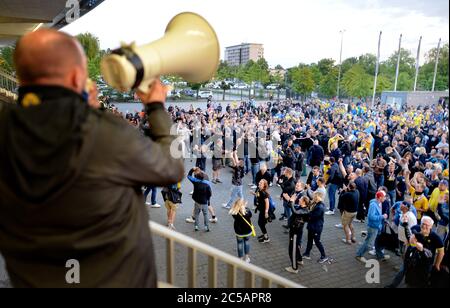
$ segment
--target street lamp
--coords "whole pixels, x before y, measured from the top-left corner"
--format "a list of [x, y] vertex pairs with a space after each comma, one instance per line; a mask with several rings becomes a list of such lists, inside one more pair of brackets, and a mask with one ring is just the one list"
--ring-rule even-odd
[[339, 70], [338, 78], [337, 93], [337, 99], [339, 99], [340, 91], [340, 82], [342, 66], [342, 54], [343, 44], [343, 40], [344, 32], [347, 30], [343, 29], [345, 30], [340, 30], [339, 32], [341, 35], [341, 42], [340, 53]]

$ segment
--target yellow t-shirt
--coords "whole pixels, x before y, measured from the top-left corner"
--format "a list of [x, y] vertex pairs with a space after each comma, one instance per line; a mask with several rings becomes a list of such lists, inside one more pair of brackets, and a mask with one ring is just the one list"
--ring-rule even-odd
[[[427, 198], [423, 195], [419, 196], [416, 196], [415, 189], [411, 185], [410, 189], [410, 193], [413, 199], [413, 204], [417, 211], [417, 218], [420, 219], [421, 219], [423, 214], [421, 213], [428, 211], [429, 207], [429, 203]], [[420, 211], [421, 209], [422, 211], [422, 212]]]
[[323, 169], [324, 175], [325, 184], [328, 180], [329, 176], [328, 171], [331, 167], [331, 165], [324, 165]]
[[434, 212], [436, 212], [439, 201], [439, 199], [445, 195], [447, 193], [448, 195], [449, 191], [450, 190], [442, 191], [442, 192], [438, 189], [440, 188], [435, 188], [430, 197], [429, 204], [430, 209]]
[[449, 176], [449, 169], [448, 168], [444, 170], [442, 174], [444, 178], [445, 177], [448, 178]]

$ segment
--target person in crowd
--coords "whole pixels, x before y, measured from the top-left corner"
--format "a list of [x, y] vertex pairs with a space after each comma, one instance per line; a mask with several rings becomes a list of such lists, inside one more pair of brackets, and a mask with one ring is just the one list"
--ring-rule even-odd
[[[285, 168], [283, 174], [278, 181], [278, 183], [281, 187], [282, 191], [281, 199], [283, 200], [283, 204], [284, 212], [282, 216], [281, 215], [280, 220], [285, 220], [285, 221], [289, 220], [289, 219], [291, 215], [291, 209], [288, 203], [289, 203], [290, 197], [294, 194], [295, 190], [295, 179], [293, 176], [293, 170], [289, 168]], [[283, 196], [287, 195], [287, 197]]]
[[359, 248], [356, 255], [356, 259], [362, 263], [366, 263], [368, 259], [365, 259], [364, 255], [371, 247], [375, 246], [376, 253], [377, 259], [384, 261], [390, 258], [382, 252], [382, 247], [379, 246], [378, 239], [382, 229], [384, 222], [387, 218], [387, 214], [382, 214], [382, 204], [386, 198], [386, 192], [380, 191], [375, 194], [375, 199], [371, 200], [369, 205], [367, 231], [367, 235], [364, 242]]
[[331, 166], [328, 172], [329, 176], [326, 184], [328, 185], [329, 210], [324, 214], [329, 215], [334, 215], [335, 213], [336, 194], [338, 190], [338, 189], [342, 188], [343, 182], [343, 176], [341, 171], [337, 162], [336, 162], [334, 157], [330, 157], [330, 162]]
[[163, 188], [162, 191], [164, 201], [167, 212], [167, 224], [168, 228], [172, 230], [176, 230], [174, 225], [176, 212], [179, 206], [182, 202], [181, 183], [177, 183], [179, 184], [174, 184]]
[[206, 175], [199, 167], [195, 167], [190, 170], [187, 177], [190, 182], [194, 185], [194, 189], [192, 197], [194, 201], [194, 230], [199, 232], [199, 216], [202, 211], [204, 220], [204, 228], [206, 232], [210, 231], [209, 227], [208, 212], [208, 205], [210, 204], [210, 200], [212, 196], [211, 183], [205, 180]]
[[308, 235], [307, 247], [302, 257], [307, 260], [311, 260], [310, 253], [314, 242], [319, 251], [321, 255], [318, 261], [321, 265], [322, 264], [328, 261], [324, 248], [321, 241], [321, 236], [323, 229], [324, 222], [325, 206], [323, 202], [324, 198], [323, 194], [319, 192], [314, 192], [313, 198], [307, 225]]
[[253, 226], [251, 221], [252, 213], [247, 207], [247, 203], [242, 199], [237, 199], [234, 203], [229, 212], [232, 216], [234, 220], [234, 229], [237, 241], [237, 245], [238, 257], [248, 263], [250, 263], [250, 239], [253, 233]]
[[303, 264], [301, 252], [303, 231], [305, 223], [307, 223], [309, 215], [309, 211], [310, 199], [305, 196], [299, 197], [299, 193], [291, 197], [289, 201], [292, 211], [292, 217], [289, 223], [289, 255], [291, 262], [291, 266], [284, 269], [287, 271], [296, 274], [298, 273], [298, 266]]
[[344, 229], [345, 237], [343, 240], [343, 242], [350, 245], [356, 243], [356, 236], [355, 231], [353, 227], [353, 220], [356, 216], [359, 203], [359, 193], [356, 187], [356, 184], [352, 181], [350, 181], [348, 188], [346, 186], [341, 196], [340, 201], [343, 205], [343, 213], [341, 217], [342, 225]]
[[244, 161], [239, 159], [235, 150], [231, 155], [232, 161], [232, 165], [231, 167], [233, 172], [232, 177], [232, 190], [230, 199], [227, 204], [223, 204], [223, 208], [230, 209], [233, 203], [238, 199], [243, 199], [243, 179], [245, 175], [244, 170]]
[[257, 213], [259, 210], [258, 225], [262, 233], [258, 238], [259, 243], [269, 243], [270, 239], [267, 232], [266, 225], [268, 221], [269, 217], [269, 197], [270, 195], [268, 190], [269, 188], [268, 184], [266, 180], [261, 180], [258, 185], [258, 189], [255, 194], [257, 201], [257, 207], [255, 211]]

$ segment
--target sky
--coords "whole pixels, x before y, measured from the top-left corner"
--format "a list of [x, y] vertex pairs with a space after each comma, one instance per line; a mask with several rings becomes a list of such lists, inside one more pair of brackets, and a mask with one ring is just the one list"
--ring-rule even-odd
[[243, 42], [264, 44], [265, 57], [271, 67], [279, 64], [286, 68], [295, 66], [301, 63], [312, 63], [324, 58], [332, 58], [339, 64], [341, 37], [340, 30], [344, 30], [342, 60], [368, 53], [376, 54], [379, 34], [382, 30], [380, 60], [385, 60], [398, 49], [399, 37], [402, 33], [402, 46], [416, 56], [419, 39], [422, 35], [421, 65], [425, 58], [425, 52], [437, 46], [440, 37], [444, 43], [449, 41], [449, 0], [443, 0], [296, 0], [168, 0], [160, 1], [138, 0], [107, 0], [92, 11], [62, 30], [74, 35], [85, 32], [90, 32], [99, 37], [102, 49], [119, 47], [121, 42], [143, 44], [156, 40], [163, 36], [166, 26], [173, 16], [185, 11], [195, 12], [206, 18], [216, 31], [221, 45], [221, 60], [224, 56], [225, 47], [239, 44]]

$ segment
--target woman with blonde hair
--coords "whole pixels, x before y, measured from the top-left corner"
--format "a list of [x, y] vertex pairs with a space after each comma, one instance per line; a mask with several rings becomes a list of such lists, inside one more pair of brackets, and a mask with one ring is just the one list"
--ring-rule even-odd
[[269, 187], [267, 180], [262, 179], [258, 184], [258, 190], [254, 193], [252, 192], [256, 197], [257, 202], [256, 203], [257, 207], [255, 213], [259, 210], [258, 225], [261, 229], [262, 235], [257, 238], [260, 243], [266, 243], [270, 242], [270, 240], [265, 227], [268, 221], [269, 217], [269, 199], [270, 195], [268, 191]]
[[307, 247], [305, 253], [303, 254], [303, 258], [309, 260], [311, 259], [310, 254], [313, 244], [313, 240], [320, 252], [321, 256], [318, 261], [321, 265], [329, 260], [326, 256], [325, 251], [320, 239], [323, 228], [324, 222], [325, 206], [323, 202], [324, 198], [323, 194], [319, 192], [315, 192], [313, 195], [313, 201], [312, 206], [310, 212], [309, 219], [307, 227], [308, 233], [308, 238]]
[[254, 228], [251, 222], [252, 213], [247, 207], [247, 203], [242, 199], [238, 199], [232, 206], [229, 212], [229, 214], [233, 216], [234, 220], [234, 228], [236, 236], [237, 244], [238, 256], [243, 260], [248, 263], [250, 263], [250, 257], [249, 255], [250, 251], [250, 247], [249, 240], [253, 233]]

